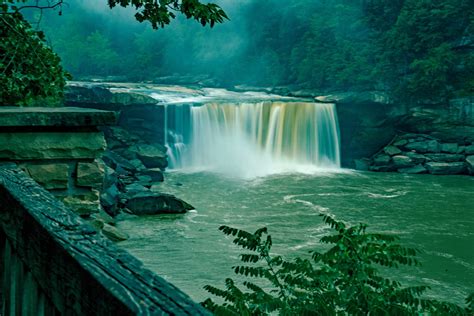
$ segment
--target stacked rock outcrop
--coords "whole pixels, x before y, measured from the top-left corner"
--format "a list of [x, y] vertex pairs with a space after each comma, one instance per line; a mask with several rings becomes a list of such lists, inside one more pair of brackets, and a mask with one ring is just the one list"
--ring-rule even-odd
[[167, 160], [166, 149], [162, 144], [147, 142], [137, 135], [121, 127], [108, 127], [104, 130], [108, 147], [103, 156], [103, 160], [107, 167], [105, 184], [101, 196], [101, 205], [107, 213], [114, 216], [122, 212], [138, 215], [148, 215], [164, 213], [183, 213], [194, 208], [191, 205], [172, 195], [160, 192], [159, 188], [164, 179], [163, 172], [168, 165]]
[[474, 174], [474, 144], [467, 142], [460, 143], [454, 142], [442, 142], [437, 139], [427, 135], [421, 134], [405, 134], [396, 137], [392, 142], [377, 153], [371, 159], [361, 159], [356, 161], [356, 169], [385, 172], [395, 171], [403, 173], [414, 174], [428, 173], [441, 175], [464, 174]]

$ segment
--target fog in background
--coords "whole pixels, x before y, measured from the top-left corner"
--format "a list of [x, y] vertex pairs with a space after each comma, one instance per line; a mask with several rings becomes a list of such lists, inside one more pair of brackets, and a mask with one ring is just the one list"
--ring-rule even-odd
[[[321, 7], [330, 7], [322, 1], [245, 0], [240, 1], [222, 0], [217, 2], [226, 12], [230, 20], [211, 28], [180, 16], [164, 29], [153, 30], [148, 22], [139, 23], [134, 17], [135, 9], [116, 7], [111, 10], [105, 0], [77, 0], [63, 6], [61, 16], [55, 11], [45, 12], [41, 20], [40, 27], [45, 33], [51, 46], [61, 56], [64, 66], [77, 79], [110, 76], [124, 76], [131, 80], [154, 80], [161, 77], [172, 76], [206, 77], [216, 79], [214, 83], [225, 85], [241, 84], [272, 85], [308, 81], [308, 78], [296, 78], [297, 68], [301, 66], [298, 54], [305, 55], [305, 50], [311, 50], [311, 47], [298, 47], [298, 44], [308, 40], [308, 34], [315, 25], [311, 20], [316, 14], [318, 22], [324, 19]], [[33, 21], [38, 18], [37, 14], [30, 14]]]

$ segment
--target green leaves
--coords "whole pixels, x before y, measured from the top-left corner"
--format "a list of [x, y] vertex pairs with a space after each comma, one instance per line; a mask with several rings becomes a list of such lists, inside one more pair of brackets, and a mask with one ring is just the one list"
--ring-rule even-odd
[[28, 22], [18, 13], [6, 13], [0, 15], [0, 29], [2, 40], [0, 43], [0, 85], [2, 88], [0, 92], [0, 105], [30, 105], [39, 104], [43, 106], [49, 106], [57, 104], [61, 101], [64, 86], [69, 75], [61, 68], [60, 59], [46, 44], [43, 33], [33, 30]]
[[396, 268], [400, 265], [412, 266], [420, 264], [416, 257], [418, 250], [401, 246], [398, 242], [399, 238], [395, 236], [373, 233], [367, 233], [367, 224], [349, 225], [324, 214], [323, 221], [335, 232], [321, 238], [321, 242], [328, 244], [330, 248], [324, 252], [313, 251], [310, 259], [296, 258], [288, 262], [280, 256], [271, 256], [270, 251], [272, 243], [266, 227], [251, 233], [224, 225], [219, 228], [224, 234], [235, 237], [233, 243], [254, 253], [240, 254], [240, 260], [249, 265], [233, 267], [235, 274], [252, 279], [257, 283], [246, 281], [242, 283], [248, 291], [240, 290], [233, 280], [226, 278], [224, 290], [208, 285], [204, 288], [214, 296], [221, 297], [225, 301], [221, 306], [209, 299], [201, 304], [217, 315], [267, 315], [271, 313], [283, 315], [414, 315], [426, 313], [440, 315], [471, 315], [473, 307], [474, 293], [467, 298], [465, 308], [449, 303], [421, 298], [428, 287], [422, 286], [402, 287], [400, 282], [385, 277], [378, 272], [378, 267]]
[[138, 10], [134, 17], [140, 22], [149, 21], [154, 29], [162, 28], [169, 24], [177, 16], [174, 12], [179, 12], [189, 19], [193, 18], [194, 19], [204, 26], [208, 24], [212, 27], [217, 23], [222, 23], [228, 18], [225, 12], [217, 5], [213, 3], [208, 3], [204, 4], [197, 0], [162, 0], [158, 1], [152, 0], [108, 0], [108, 5], [112, 8], [118, 5], [125, 7], [131, 6]]

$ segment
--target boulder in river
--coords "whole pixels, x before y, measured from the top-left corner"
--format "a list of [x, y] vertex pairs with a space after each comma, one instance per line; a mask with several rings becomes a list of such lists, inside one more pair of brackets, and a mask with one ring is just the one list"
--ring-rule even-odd
[[143, 192], [133, 196], [129, 198], [125, 206], [136, 215], [144, 215], [165, 214], [184, 213], [187, 211], [194, 209], [194, 207], [182, 200], [170, 194], [159, 193], [153, 192]]

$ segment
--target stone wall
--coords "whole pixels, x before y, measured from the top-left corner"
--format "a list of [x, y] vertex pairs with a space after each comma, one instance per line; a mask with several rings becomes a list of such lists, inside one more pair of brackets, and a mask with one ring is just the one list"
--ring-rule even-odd
[[116, 123], [116, 116], [114, 112], [75, 108], [34, 108], [0, 107], [0, 161], [14, 162], [33, 179], [81, 215], [86, 217], [100, 211], [99, 193], [102, 188], [104, 175], [104, 164], [101, 159], [106, 147], [105, 137], [98, 127]]

